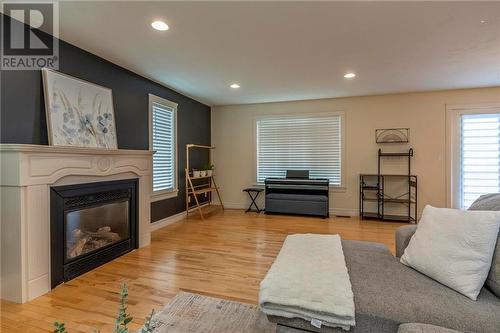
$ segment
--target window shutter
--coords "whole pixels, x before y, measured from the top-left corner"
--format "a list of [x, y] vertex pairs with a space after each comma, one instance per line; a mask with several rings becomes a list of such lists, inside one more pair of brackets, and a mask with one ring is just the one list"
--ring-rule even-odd
[[332, 186], [341, 186], [342, 134], [342, 116], [338, 115], [330, 116], [305, 116], [274, 118], [257, 120], [257, 176], [258, 182], [262, 182], [269, 177], [285, 177], [286, 170], [310, 170], [310, 178], [328, 178]]
[[152, 102], [152, 149], [157, 152], [153, 155], [153, 191], [172, 190], [175, 188], [175, 162], [174, 158], [175, 148], [175, 130], [174, 109], [156, 102]]
[[500, 114], [471, 114], [461, 116], [461, 202], [462, 208], [466, 209], [481, 195], [489, 193], [499, 192], [500, 188]]

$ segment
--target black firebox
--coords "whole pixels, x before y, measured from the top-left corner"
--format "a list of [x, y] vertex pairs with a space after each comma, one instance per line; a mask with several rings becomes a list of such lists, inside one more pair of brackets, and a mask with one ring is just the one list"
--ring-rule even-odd
[[52, 289], [61, 283], [72, 279], [138, 247], [138, 196], [137, 192], [138, 184], [138, 179], [121, 180], [52, 187], [51, 192], [51, 282]]

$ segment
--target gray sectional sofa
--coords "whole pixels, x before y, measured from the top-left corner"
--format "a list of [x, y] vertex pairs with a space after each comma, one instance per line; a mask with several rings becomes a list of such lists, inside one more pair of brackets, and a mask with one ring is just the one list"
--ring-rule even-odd
[[[393, 256], [387, 247], [382, 244], [357, 241], [343, 241], [344, 254], [350, 277], [354, 296], [356, 314], [356, 326], [349, 332], [397, 332], [400, 324], [405, 323], [423, 323], [436, 325], [464, 332], [500, 332], [500, 298], [494, 295], [490, 290], [483, 288], [476, 302], [451, 289], [400, 263], [398, 258]], [[289, 319], [278, 317], [269, 317], [270, 321], [278, 323], [277, 332], [299, 332], [304, 330], [314, 332], [346, 332], [340, 329], [331, 329], [327, 328], [317, 329], [301, 319]]]
[[[387, 247], [378, 243], [343, 240], [343, 249], [354, 295], [356, 324], [350, 331], [354, 333], [367, 332], [396, 332], [401, 324], [400, 332], [439, 332], [442, 326], [444, 332], [455, 330], [461, 332], [500, 332], [500, 294], [494, 294], [495, 284], [500, 280], [500, 245], [498, 240], [492, 266], [487, 282], [488, 287], [483, 287], [476, 302], [409, 267], [400, 263], [398, 257], [401, 256], [417, 226], [411, 225], [399, 228], [396, 233], [397, 257], [393, 256]], [[277, 332], [283, 333], [314, 332], [346, 332], [342, 330], [325, 327], [318, 329], [303, 320], [269, 316], [269, 320], [278, 323]], [[407, 323], [431, 324], [429, 325], [401, 325]], [[496, 195], [499, 203], [500, 196]]]

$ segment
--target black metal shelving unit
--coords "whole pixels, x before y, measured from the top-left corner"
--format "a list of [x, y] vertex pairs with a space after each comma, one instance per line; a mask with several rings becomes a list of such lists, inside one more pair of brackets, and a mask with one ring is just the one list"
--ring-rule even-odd
[[[377, 170], [377, 174], [360, 174], [360, 180], [359, 207], [361, 219], [378, 219], [386, 221], [397, 221], [415, 223], [417, 222], [417, 206], [418, 202], [417, 189], [417, 176], [411, 174], [411, 159], [413, 156], [413, 149], [411, 148], [405, 152], [383, 152], [380, 148], [378, 152]], [[386, 157], [404, 157], [408, 158], [408, 166], [406, 174], [383, 174], [381, 168], [381, 160]], [[407, 192], [403, 193], [390, 193], [386, 187], [392, 183], [399, 182], [406, 180]], [[392, 214], [386, 213], [386, 205], [406, 205], [405, 210], [406, 214]], [[367, 210], [365, 204], [371, 202], [376, 204], [376, 209]]]

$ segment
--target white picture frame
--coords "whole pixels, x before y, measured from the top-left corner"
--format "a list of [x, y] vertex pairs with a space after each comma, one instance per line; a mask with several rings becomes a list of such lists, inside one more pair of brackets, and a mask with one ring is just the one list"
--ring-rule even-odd
[[117, 140], [112, 90], [53, 70], [44, 68], [42, 72], [45, 104], [49, 145], [60, 146], [73, 146], [94, 148], [117, 149]]

